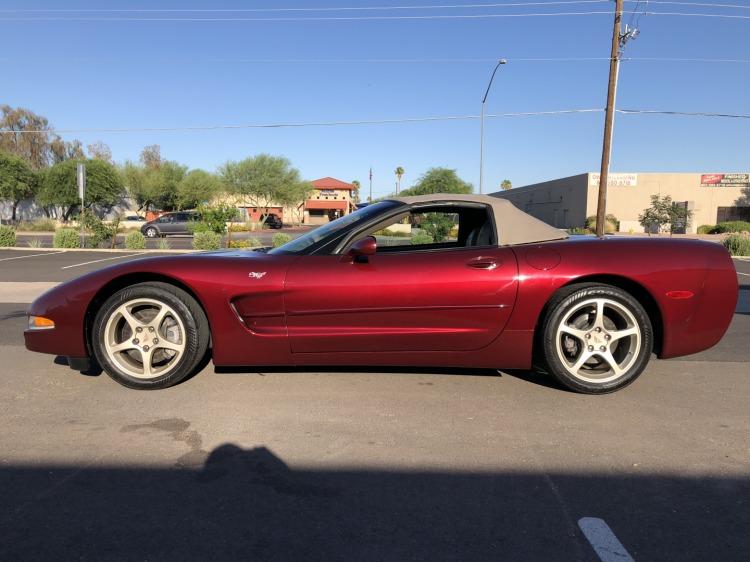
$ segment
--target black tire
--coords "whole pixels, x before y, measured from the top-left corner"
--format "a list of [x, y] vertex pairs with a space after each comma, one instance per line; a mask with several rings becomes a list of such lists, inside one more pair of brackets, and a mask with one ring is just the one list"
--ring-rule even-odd
[[[194, 374], [196, 368], [206, 356], [210, 337], [209, 325], [205, 313], [195, 299], [181, 289], [167, 283], [157, 282], [147, 282], [130, 286], [117, 292], [107, 299], [100, 308], [93, 323], [90, 342], [95, 358], [106, 373], [117, 382], [129, 388], [143, 390], [161, 389], [175, 385]], [[122, 356], [116, 355], [112, 358], [105, 342], [108, 336], [106, 332], [109, 319], [124, 304], [139, 299], [146, 299], [160, 303], [170, 308], [180, 318], [174, 323], [181, 322], [185, 330], [179, 330], [181, 343], [184, 347], [179, 357], [176, 353], [173, 360], [168, 361], [163, 374], [156, 373], [152, 378], [143, 378], [129, 374], [116, 359]], [[131, 337], [142, 337], [146, 343], [146, 337], [154, 337], [166, 340], [167, 336], [160, 334], [138, 336], [133, 332]], [[144, 357], [137, 349], [136, 357]]]
[[[588, 283], [569, 287], [556, 294], [548, 305], [541, 326], [541, 351], [546, 369], [565, 387], [574, 391], [587, 394], [603, 394], [613, 392], [629, 385], [641, 374], [649, 362], [653, 347], [653, 329], [648, 315], [642, 305], [629, 293], [617, 287], [602, 284]], [[576, 329], [576, 335], [560, 331], [570, 328]], [[637, 334], [618, 337], [637, 328]], [[601, 316], [597, 314], [598, 303], [603, 303]], [[603, 327], [597, 327], [598, 318], [602, 319]]]
[[149, 238], [155, 238], [160, 236], [160, 234], [157, 228], [153, 227], [148, 227], [145, 231], [145, 236]]

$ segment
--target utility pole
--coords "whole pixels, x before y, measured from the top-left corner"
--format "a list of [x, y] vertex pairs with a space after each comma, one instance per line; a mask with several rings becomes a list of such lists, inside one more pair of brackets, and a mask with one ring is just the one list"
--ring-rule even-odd
[[606, 206], [607, 186], [611, 152], [617, 85], [619, 70], [621, 37], [620, 33], [623, 8], [623, 0], [616, 0], [609, 75], [609, 80], [603, 144], [598, 196], [596, 227], [596, 237], [603, 237], [606, 212]]
[[372, 203], [372, 182], [373, 176], [372, 167], [370, 167], [369, 174], [369, 192], [368, 203]]
[[623, 0], [616, 0], [612, 41], [605, 124], [599, 184], [596, 223], [596, 236], [602, 238], [604, 234], [606, 211], [606, 201], [609, 169], [612, 146], [613, 129], [620, 59], [622, 50], [629, 40], [633, 39], [639, 34], [639, 30], [626, 25], [624, 33], [621, 33], [621, 23], [623, 11]]

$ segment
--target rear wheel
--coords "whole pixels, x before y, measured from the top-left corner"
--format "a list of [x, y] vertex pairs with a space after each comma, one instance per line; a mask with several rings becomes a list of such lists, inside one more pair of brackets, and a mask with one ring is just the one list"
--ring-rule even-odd
[[596, 394], [612, 392], [630, 384], [642, 373], [649, 361], [653, 346], [653, 331], [648, 315], [640, 303], [624, 290], [608, 285], [591, 284], [574, 287], [560, 294], [550, 303], [543, 325], [543, 352], [546, 365], [553, 376], [565, 386], [578, 392]]
[[206, 352], [209, 339], [208, 322], [202, 309], [190, 295], [178, 288], [168, 284], [154, 282], [134, 285], [112, 295], [101, 308], [94, 321], [91, 342], [96, 359], [109, 376], [124, 386], [137, 389], [159, 389], [174, 385], [191, 375]]

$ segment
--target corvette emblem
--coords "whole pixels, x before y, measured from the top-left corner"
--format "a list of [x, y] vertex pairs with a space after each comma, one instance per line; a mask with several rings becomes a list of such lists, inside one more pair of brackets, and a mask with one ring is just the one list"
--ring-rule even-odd
[[263, 278], [266, 274], [267, 272], [263, 271], [265, 272], [250, 272], [248, 275], [249, 278], [255, 279], [259, 279]]

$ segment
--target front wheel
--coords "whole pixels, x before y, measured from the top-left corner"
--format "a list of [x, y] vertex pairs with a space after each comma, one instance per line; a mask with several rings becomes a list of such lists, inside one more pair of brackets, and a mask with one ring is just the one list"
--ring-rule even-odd
[[150, 227], [146, 229], [145, 234], [148, 238], [156, 238], [159, 234], [158, 230], [154, 227]]
[[590, 394], [600, 394], [616, 391], [630, 384], [643, 372], [651, 356], [653, 345], [653, 332], [650, 320], [642, 305], [629, 293], [616, 287], [597, 284], [578, 285], [561, 293], [550, 303], [543, 325], [542, 351], [546, 365], [552, 375], [566, 387], [578, 392]]
[[127, 387], [137, 389], [159, 389], [174, 385], [191, 375], [206, 354], [209, 340], [209, 328], [205, 314], [196, 301], [183, 290], [165, 283], [151, 282], [133, 285], [114, 294], [102, 305], [94, 321], [91, 336], [91, 346], [98, 362], [111, 378]]

